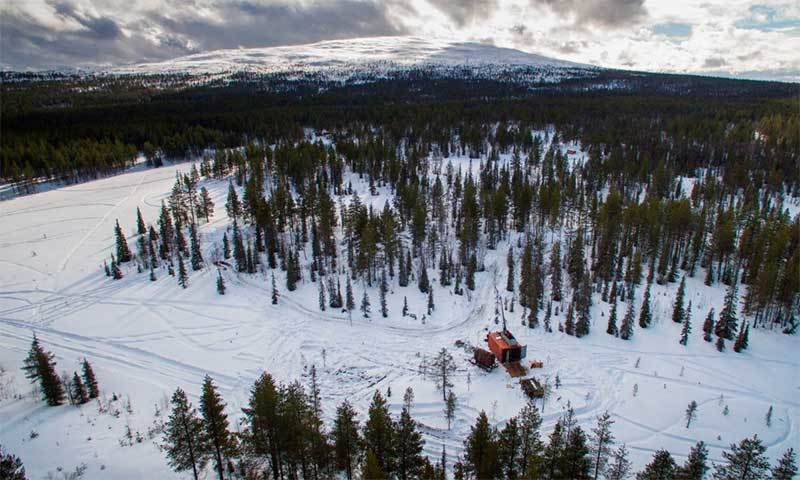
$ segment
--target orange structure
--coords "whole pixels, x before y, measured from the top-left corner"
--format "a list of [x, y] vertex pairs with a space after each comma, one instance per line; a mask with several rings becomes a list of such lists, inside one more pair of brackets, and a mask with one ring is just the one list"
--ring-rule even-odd
[[506, 328], [501, 332], [490, 332], [487, 336], [488, 347], [500, 363], [518, 362], [526, 357], [526, 346], [520, 344], [512, 334]]

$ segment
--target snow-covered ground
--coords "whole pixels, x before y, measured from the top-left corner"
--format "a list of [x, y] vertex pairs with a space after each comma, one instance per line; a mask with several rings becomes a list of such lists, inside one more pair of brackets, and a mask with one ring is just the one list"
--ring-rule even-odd
[[[276, 307], [269, 302], [269, 274], [247, 275], [224, 271], [229, 292], [220, 297], [215, 290], [216, 269], [210, 262], [227, 223], [224, 205], [228, 181], [203, 181], [216, 203], [214, 219], [200, 228], [208, 268], [190, 274], [190, 287], [184, 290], [162, 269], [155, 283], [126, 264], [125, 278], [115, 282], [104, 275], [101, 267], [112, 251], [114, 222], [118, 218], [135, 250], [135, 212], [139, 206], [147, 223], [154, 223], [161, 203], [168, 195], [178, 170], [188, 170], [189, 163], [157, 169], [143, 169], [112, 177], [0, 202], [0, 365], [4, 370], [0, 390], [19, 393], [18, 398], [0, 400], [0, 444], [23, 459], [30, 478], [39, 479], [60, 468], [67, 472], [85, 463], [84, 479], [176, 478], [146, 431], [176, 386], [184, 388], [196, 402], [203, 376], [210, 373], [220, 387], [232, 419], [239, 419], [253, 382], [265, 369], [284, 382], [302, 378], [313, 363], [319, 370], [325, 413], [329, 419], [339, 402], [348, 398], [364, 414], [375, 389], [391, 390], [392, 409], [399, 412], [405, 387], [415, 388], [414, 417], [423, 424], [427, 452], [436, 457], [445, 443], [451, 462], [460, 453], [463, 439], [481, 409], [498, 425], [517, 413], [526, 400], [518, 385], [501, 367], [488, 374], [468, 363], [469, 353], [453, 345], [458, 340], [481, 346], [487, 329], [494, 329], [495, 282], [504, 296], [506, 243], [485, 254], [486, 271], [478, 274], [476, 291], [461, 297], [439, 286], [435, 270], [430, 271], [437, 310], [422, 323], [427, 298], [413, 284], [404, 288], [391, 285], [388, 319], [380, 318], [377, 288], [370, 289], [372, 319], [318, 308], [316, 284], [306, 281], [294, 293], [283, 295]], [[655, 326], [647, 330], [636, 329], [632, 342], [605, 335], [608, 305], [595, 297], [592, 334], [582, 339], [521, 326], [521, 307], [505, 313], [510, 329], [528, 347], [528, 360], [543, 359], [545, 367], [534, 375], [562, 382], [544, 406], [545, 435], [570, 402], [587, 430], [605, 409], [613, 413], [615, 440], [629, 445], [636, 468], [643, 466], [655, 449], [668, 448], [680, 461], [698, 439], [709, 443], [712, 461], [721, 459], [720, 450], [756, 432], [764, 441], [773, 460], [790, 447], [800, 447], [800, 356], [797, 338], [752, 329], [748, 351], [720, 353], [702, 339], [701, 324], [711, 306], [720, 311], [724, 290], [703, 285], [701, 275], [686, 282], [694, 328], [687, 348], [678, 344], [680, 326], [670, 322], [671, 306], [677, 285], [653, 286]], [[93, 363], [101, 386], [103, 413], [95, 402], [80, 407], [45, 407], [19, 370], [34, 333], [56, 356], [59, 370], [74, 371], [84, 356]], [[459, 364], [454, 390], [459, 400], [456, 421], [448, 432], [440, 393], [419, 366], [447, 346]], [[683, 419], [687, 404], [694, 399], [699, 404], [698, 419], [688, 430]], [[364, 183], [352, 178], [361, 197], [381, 207], [388, 196], [371, 197]], [[143, 442], [124, 445], [127, 427], [145, 436]], [[420, 320], [400, 316], [404, 296]], [[769, 406], [775, 408], [771, 428], [764, 423]], [[353, 285], [356, 299], [363, 293], [363, 284]], [[620, 303], [618, 314], [621, 320], [626, 304]], [[644, 289], [637, 290], [637, 310]], [[565, 315], [553, 316], [554, 327]], [[470, 165], [466, 159], [453, 164]]]

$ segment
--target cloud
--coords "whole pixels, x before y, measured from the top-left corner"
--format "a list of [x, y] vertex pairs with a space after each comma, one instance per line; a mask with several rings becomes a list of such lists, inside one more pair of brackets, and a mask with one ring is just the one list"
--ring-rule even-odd
[[555, 12], [564, 15], [573, 15], [575, 19], [575, 24], [579, 26], [586, 25], [592, 25], [597, 27], [614, 29], [633, 25], [645, 17], [647, 13], [644, 4], [644, 0], [530, 0], [535, 4], [542, 4], [547, 6]]
[[496, 11], [498, 4], [497, 0], [430, 0], [430, 3], [438, 10], [444, 13], [458, 26], [462, 27], [471, 23], [485, 19]]
[[[94, 66], [163, 60], [190, 53], [224, 48], [255, 47], [310, 43], [323, 40], [368, 36], [405, 34], [405, 30], [393, 21], [384, 4], [366, 0], [337, 0], [300, 4], [289, 1], [251, 0], [240, 1], [218, 0], [196, 0], [192, 6], [176, 0], [167, 0], [148, 10], [126, 12], [121, 4], [76, 0], [76, 3], [47, 1], [44, 6], [49, 9], [52, 21], [46, 21], [20, 8], [3, 8], [2, 17], [0, 64], [5, 68], [24, 69], [54, 68], [64, 66]], [[116, 19], [109, 13], [96, 13], [95, 3], [116, 7]]]
[[800, 33], [800, 6], [796, 3], [794, 4], [770, 5], [753, 5], [749, 7], [747, 17], [740, 19], [735, 22], [736, 27], [744, 29], [752, 29], [766, 31], [784, 29], [794, 30]]
[[719, 57], [709, 57], [705, 59], [703, 64], [703, 68], [714, 69], [723, 67], [727, 65], [726, 59]]
[[669, 37], [686, 38], [690, 37], [692, 33], [692, 26], [686, 23], [672, 22], [667, 22], [654, 25], [652, 28], [653, 33]]

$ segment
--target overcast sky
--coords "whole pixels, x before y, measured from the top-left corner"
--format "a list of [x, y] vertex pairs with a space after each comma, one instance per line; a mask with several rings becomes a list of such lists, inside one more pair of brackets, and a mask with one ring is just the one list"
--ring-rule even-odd
[[164, 60], [192, 53], [224, 48], [253, 47], [309, 43], [323, 40], [390, 35], [419, 35], [488, 43], [578, 62], [636, 70], [702, 73], [800, 81], [800, 1], [728, 0], [463, 0], [319, 0], [315, 1], [265, 0], [0, 0], [0, 65], [7, 69], [38, 69], [58, 67], [95, 67]]

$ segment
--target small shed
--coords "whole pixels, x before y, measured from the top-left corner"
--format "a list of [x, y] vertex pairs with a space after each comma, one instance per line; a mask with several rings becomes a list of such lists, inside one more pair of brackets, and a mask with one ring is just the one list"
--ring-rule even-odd
[[489, 348], [496, 358], [501, 363], [518, 362], [525, 358], [527, 351], [526, 346], [520, 344], [512, 334], [505, 328], [501, 333], [500, 331], [490, 332], [487, 336], [487, 341]]
[[474, 363], [481, 368], [485, 370], [489, 371], [493, 370], [496, 366], [495, 356], [490, 352], [486, 350], [479, 348], [475, 348], [473, 353], [474, 357]]

